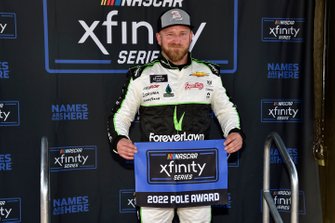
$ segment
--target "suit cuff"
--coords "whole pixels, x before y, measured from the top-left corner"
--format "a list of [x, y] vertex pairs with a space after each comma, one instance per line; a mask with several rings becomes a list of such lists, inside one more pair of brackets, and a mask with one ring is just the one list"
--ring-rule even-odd
[[117, 147], [118, 142], [122, 139], [124, 138], [128, 139], [128, 137], [123, 135], [118, 135], [113, 141], [112, 145], [111, 146], [113, 152], [117, 154], [118, 154]]
[[231, 133], [239, 133], [241, 136], [243, 140], [244, 141], [246, 137], [244, 133], [241, 129], [237, 128], [233, 128], [235, 129], [230, 130], [228, 134], [229, 135]]

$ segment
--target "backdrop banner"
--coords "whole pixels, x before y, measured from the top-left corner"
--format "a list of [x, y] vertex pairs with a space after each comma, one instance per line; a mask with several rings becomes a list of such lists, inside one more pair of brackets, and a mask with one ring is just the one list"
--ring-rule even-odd
[[[262, 192], [264, 143], [269, 132], [276, 132], [281, 136], [298, 171], [299, 179], [299, 222], [304, 223], [322, 222], [322, 216], [318, 169], [312, 153], [313, 139], [313, 41], [314, 0], [261, 0], [257, 1], [237, 0], [34, 0], [27, 1], [0, 0], [0, 222], [14, 222], [35, 223], [40, 222], [40, 183], [41, 137], [47, 137], [49, 147], [50, 195], [51, 223], [88, 223], [137, 222], [136, 214], [134, 162], [125, 160], [113, 153], [109, 147], [106, 126], [108, 116], [119, 96], [126, 79], [126, 73], [129, 68], [146, 63], [158, 57], [160, 50], [155, 38], [158, 16], [164, 11], [175, 7], [187, 10], [192, 18], [194, 36], [190, 50], [192, 57], [218, 64], [220, 68], [220, 76], [229, 96], [234, 103], [240, 115], [241, 126], [246, 136], [245, 144], [242, 150], [231, 155], [227, 162], [226, 204], [212, 204], [212, 222], [257, 223], [262, 222]], [[291, 188], [288, 175], [278, 150], [272, 145], [271, 152], [271, 193], [284, 222], [289, 221], [291, 208]], [[209, 139], [223, 139], [223, 134], [213, 113]], [[133, 142], [139, 142], [141, 133], [138, 114], [130, 130], [130, 137]], [[151, 184], [160, 178], [152, 177]]]

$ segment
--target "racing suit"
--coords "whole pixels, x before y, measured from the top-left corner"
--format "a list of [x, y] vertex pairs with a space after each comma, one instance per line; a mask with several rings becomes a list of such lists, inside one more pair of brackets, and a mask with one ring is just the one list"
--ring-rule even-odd
[[[218, 66], [210, 63], [194, 59], [189, 54], [188, 59], [188, 63], [182, 66], [177, 66], [172, 64], [165, 58], [162, 55], [158, 58], [147, 64], [129, 69], [128, 75], [129, 79], [122, 91], [122, 93], [111, 113], [108, 119], [108, 135], [112, 149], [115, 151], [117, 143], [121, 138], [129, 138], [129, 129], [133, 120], [139, 111], [142, 141], [161, 142], [196, 140], [201, 140], [208, 139], [209, 130], [211, 123], [213, 111], [219, 122], [225, 137], [232, 131], [240, 132], [240, 123], [239, 116], [235, 107], [227, 95], [221, 80]], [[168, 222], [170, 221], [160, 220], [160, 216], [169, 216], [158, 211], [165, 208], [155, 208], [151, 211], [145, 212], [146, 209], [142, 208], [141, 213], [146, 213], [147, 222]], [[210, 220], [202, 221], [196, 214], [191, 214], [186, 221], [180, 222], [209, 222]], [[205, 218], [210, 219], [210, 208], [205, 206], [202, 213], [198, 208], [195, 212], [206, 216]], [[179, 208], [178, 215], [180, 210], [186, 210], [189, 208]]]

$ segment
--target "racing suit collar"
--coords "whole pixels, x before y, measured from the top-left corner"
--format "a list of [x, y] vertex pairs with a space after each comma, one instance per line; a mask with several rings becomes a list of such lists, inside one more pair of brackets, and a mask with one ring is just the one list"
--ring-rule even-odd
[[187, 63], [182, 65], [176, 65], [174, 64], [170, 61], [161, 53], [159, 57], [159, 60], [162, 66], [169, 69], [178, 69], [180, 70], [190, 65], [191, 63], [191, 56], [189, 52], [188, 55]]

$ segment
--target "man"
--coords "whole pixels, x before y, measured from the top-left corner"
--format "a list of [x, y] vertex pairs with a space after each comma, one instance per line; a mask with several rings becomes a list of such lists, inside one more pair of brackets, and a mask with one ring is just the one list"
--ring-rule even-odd
[[[129, 137], [129, 128], [135, 116], [139, 110], [142, 137], [142, 141], [158, 141], [162, 142], [171, 141], [202, 140], [207, 139], [211, 122], [211, 112], [213, 111], [219, 122], [225, 137], [225, 149], [227, 153], [233, 153], [241, 149], [243, 142], [242, 132], [240, 128], [239, 116], [234, 106], [227, 96], [220, 77], [219, 66], [192, 58], [189, 52], [189, 47], [193, 37], [191, 21], [188, 13], [181, 9], [170, 9], [161, 15], [158, 21], [158, 31], [155, 36], [161, 48], [161, 53], [160, 57], [147, 64], [129, 69], [129, 81], [123, 90], [122, 94], [108, 119], [108, 135], [112, 150], [124, 159], [133, 160], [137, 149]], [[206, 223], [211, 221], [211, 206], [206, 206], [178, 208], [177, 212], [181, 223]], [[174, 216], [174, 208], [158, 208], [140, 207], [141, 222], [148, 223], [171, 223]]]

